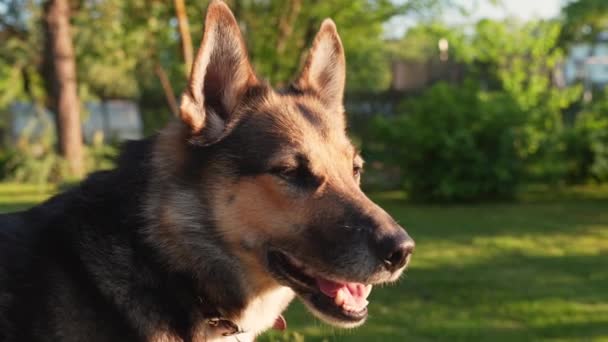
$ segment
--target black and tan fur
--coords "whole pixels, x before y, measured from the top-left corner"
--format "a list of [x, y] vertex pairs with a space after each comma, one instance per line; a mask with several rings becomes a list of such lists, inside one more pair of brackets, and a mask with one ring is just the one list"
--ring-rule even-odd
[[[181, 102], [181, 117], [151, 138], [126, 144], [115, 170], [94, 173], [78, 186], [24, 212], [0, 216], [0, 341], [173, 341], [250, 340], [268, 328], [297, 294], [318, 317], [338, 326], [354, 326], [363, 322], [343, 322], [314, 304], [314, 293], [272, 271], [269, 251], [286, 251], [319, 275], [335, 280], [374, 284], [396, 280], [404, 269], [413, 247], [411, 240], [389, 215], [369, 200], [359, 189], [359, 172], [363, 163], [347, 137], [342, 103], [345, 77], [344, 51], [334, 24], [329, 19], [323, 22], [301, 74], [289, 89], [275, 91], [253, 73], [235, 18], [224, 4], [214, 0], [207, 13], [204, 38]], [[224, 338], [207, 320], [219, 316], [238, 325], [245, 332]]]

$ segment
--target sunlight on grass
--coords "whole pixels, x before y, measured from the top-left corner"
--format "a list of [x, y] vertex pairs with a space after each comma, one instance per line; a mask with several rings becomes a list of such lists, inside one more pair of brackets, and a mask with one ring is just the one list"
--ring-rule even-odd
[[50, 185], [24, 184], [14, 183], [0, 183], [0, 213], [15, 211], [25, 209], [43, 201], [54, 193], [57, 187]]
[[[362, 328], [346, 333], [321, 326], [303, 312], [301, 305], [293, 305], [287, 314], [291, 330], [303, 333], [307, 341], [521, 341], [558, 340], [563, 341], [608, 340], [608, 217], [608, 187], [587, 186], [555, 189], [534, 189], [529, 193], [523, 193], [517, 202], [462, 205], [413, 205], [403, 201], [407, 196], [402, 192], [381, 193], [374, 196], [416, 239], [417, 247], [411, 268], [397, 285], [374, 289], [371, 298], [369, 322]], [[278, 339], [281, 334], [269, 333], [262, 340]]]

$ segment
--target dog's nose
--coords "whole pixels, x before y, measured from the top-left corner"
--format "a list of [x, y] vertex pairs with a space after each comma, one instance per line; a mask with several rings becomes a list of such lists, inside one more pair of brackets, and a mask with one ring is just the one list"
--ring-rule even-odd
[[386, 238], [383, 244], [382, 253], [381, 257], [385, 267], [391, 272], [394, 272], [404, 267], [410, 259], [410, 256], [413, 252], [415, 247], [415, 243], [403, 229], [399, 229], [399, 233]]

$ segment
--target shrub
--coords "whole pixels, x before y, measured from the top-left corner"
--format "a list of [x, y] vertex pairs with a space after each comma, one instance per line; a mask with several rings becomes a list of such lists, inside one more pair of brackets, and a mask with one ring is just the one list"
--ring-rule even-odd
[[390, 119], [377, 119], [376, 124], [377, 139], [384, 142], [383, 148], [390, 153], [390, 160], [401, 167], [405, 187], [412, 199], [448, 201], [511, 197], [516, 189], [522, 170], [522, 155], [528, 149], [524, 115], [513, 100], [505, 93], [494, 93], [479, 91], [479, 87], [470, 81], [462, 85], [454, 86], [440, 83], [432, 87], [418, 98], [405, 101], [401, 109], [402, 114]]
[[53, 128], [51, 122], [47, 120], [41, 120], [39, 117], [36, 119], [29, 120], [20, 135], [15, 145], [8, 147], [5, 153], [7, 157], [4, 167], [3, 173], [6, 179], [12, 181], [34, 183], [42, 183], [58, 181], [66, 171], [66, 166], [54, 152], [54, 147], [55, 141]]
[[[31, 121], [24, 129], [15, 145], [3, 150], [0, 154], [0, 175], [3, 179], [17, 182], [43, 184], [48, 183], [58, 183], [72, 180], [65, 160], [55, 152], [55, 135], [49, 122], [41, 124], [42, 127], [37, 127], [37, 121]], [[107, 169], [113, 166], [117, 150], [113, 145], [104, 144], [102, 135], [95, 135], [92, 145], [85, 147], [84, 161], [87, 172], [103, 169]]]
[[608, 99], [602, 99], [595, 102], [580, 112], [577, 117], [573, 127], [568, 130], [565, 136], [565, 158], [569, 167], [568, 172], [569, 180], [576, 182], [585, 181], [591, 179], [600, 182], [608, 181]]

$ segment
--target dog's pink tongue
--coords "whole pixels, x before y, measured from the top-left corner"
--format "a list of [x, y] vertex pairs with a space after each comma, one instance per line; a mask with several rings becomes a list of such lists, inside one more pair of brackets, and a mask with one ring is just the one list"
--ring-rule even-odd
[[322, 293], [323, 293], [329, 297], [334, 298], [336, 305], [355, 311], [359, 311], [365, 308], [368, 303], [367, 298], [372, 290], [372, 285], [366, 285], [358, 283], [338, 283], [326, 279], [318, 278], [317, 280], [317, 284]]

